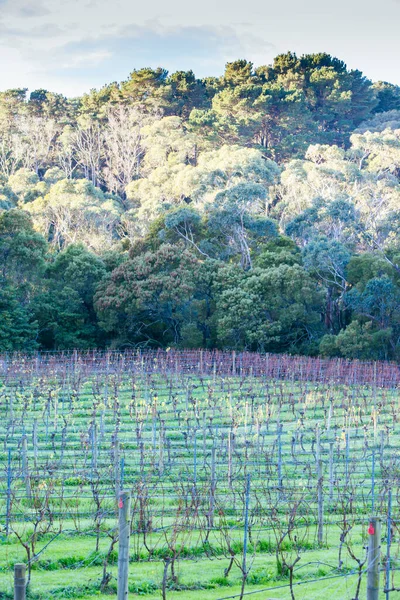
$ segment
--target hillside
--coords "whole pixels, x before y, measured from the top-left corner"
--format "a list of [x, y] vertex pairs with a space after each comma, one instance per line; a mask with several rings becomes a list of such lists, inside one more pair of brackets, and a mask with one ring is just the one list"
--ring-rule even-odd
[[166, 70], [145, 68], [133, 71], [127, 79], [73, 99], [45, 90], [12, 89], [0, 94], [0, 351], [151, 347], [228, 349], [366, 359], [398, 359], [400, 354], [400, 253], [398, 233], [400, 222], [400, 88], [387, 82], [370, 82], [359, 70], [349, 70], [342, 61], [325, 53], [301, 56], [290, 53], [277, 56], [272, 64], [257, 67], [243, 59], [227, 64], [223, 76], [197, 79], [192, 71], [169, 74]]

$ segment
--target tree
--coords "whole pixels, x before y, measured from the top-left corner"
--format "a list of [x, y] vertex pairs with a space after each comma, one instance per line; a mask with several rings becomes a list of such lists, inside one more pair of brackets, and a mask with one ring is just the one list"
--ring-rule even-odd
[[101, 122], [106, 120], [107, 113], [113, 105], [121, 103], [122, 99], [119, 85], [115, 82], [105, 85], [98, 90], [94, 89], [91, 90], [78, 99], [78, 110], [79, 116], [84, 116], [87, 121], [87, 119]]
[[47, 249], [45, 240], [33, 230], [32, 222], [27, 213], [14, 209], [0, 213], [0, 347], [1, 351], [24, 350], [37, 349], [37, 323], [34, 318], [33, 308], [35, 291], [40, 281], [45, 265], [45, 254]]
[[324, 235], [313, 239], [305, 248], [303, 254], [304, 266], [310, 274], [316, 277], [322, 284], [326, 290], [325, 325], [328, 330], [337, 333], [346, 323], [346, 308], [344, 305], [344, 297], [348, 288], [348, 284], [346, 278], [346, 268], [351, 258], [351, 254], [348, 248], [343, 244], [334, 240], [328, 240]]
[[37, 175], [50, 164], [50, 156], [53, 151], [58, 130], [55, 120], [48, 117], [26, 115], [18, 120], [18, 125], [19, 133], [23, 139], [24, 147], [24, 152], [22, 157], [22, 161], [25, 168], [32, 169]]
[[98, 324], [94, 308], [94, 298], [98, 285], [105, 276], [106, 270], [104, 262], [81, 245], [71, 245], [57, 255], [54, 261], [48, 265], [45, 275], [45, 289], [35, 302], [36, 317], [39, 324], [39, 340], [42, 347], [53, 349], [84, 348], [96, 347], [104, 344], [105, 337]]
[[4, 92], [0, 92], [0, 131], [3, 133], [15, 127], [16, 117], [24, 112], [27, 94], [27, 88], [6, 89]]
[[314, 351], [321, 332], [320, 318], [321, 304], [321, 297], [315, 284], [300, 265], [281, 265], [265, 269], [257, 267], [247, 273], [229, 266], [223, 267], [219, 272], [217, 282], [218, 289], [216, 315], [218, 326], [218, 342], [225, 347], [270, 351]]
[[37, 173], [29, 169], [23, 168], [18, 170], [8, 178], [8, 183], [12, 191], [18, 199], [21, 207], [27, 202], [31, 202], [45, 193], [48, 189], [45, 182], [41, 182]]
[[8, 182], [6, 177], [0, 175], [0, 210], [8, 210], [15, 207], [15, 205], [17, 198], [10, 186]]
[[103, 193], [100, 189], [95, 187], [85, 179], [76, 179], [72, 180], [62, 179], [51, 186], [48, 193], [25, 205], [26, 210], [30, 213], [37, 227], [54, 247], [61, 248], [70, 244], [82, 242], [92, 249], [98, 252], [111, 248], [118, 239], [117, 228], [122, 210], [122, 204], [118, 197]]
[[163, 244], [154, 252], [149, 251], [128, 260], [115, 270], [100, 285], [95, 297], [95, 305], [102, 327], [114, 337], [119, 344], [152, 345], [179, 343], [181, 339], [181, 329], [183, 324], [191, 321], [191, 304], [195, 291], [195, 272], [197, 260], [189, 251], [178, 245]]
[[388, 82], [380, 81], [374, 83], [372, 87], [376, 94], [377, 98], [377, 104], [372, 112], [378, 113], [382, 113], [395, 110], [400, 110], [400, 86], [394, 85]]
[[10, 210], [0, 213], [0, 280], [5, 284], [11, 284], [18, 288], [20, 294], [25, 298], [29, 295], [30, 286], [40, 277], [44, 270], [47, 247], [45, 240], [41, 235], [34, 231], [32, 220], [28, 214], [15, 208]]
[[94, 121], [87, 120], [71, 133], [71, 143], [78, 165], [82, 168], [84, 176], [91, 182], [93, 186], [96, 186], [100, 175], [101, 161], [103, 153], [103, 132], [98, 123]]
[[241, 184], [248, 184], [248, 188], [243, 185], [242, 190], [252, 191], [255, 200], [254, 189], [258, 189], [258, 200], [264, 199], [264, 203], [256, 202], [256, 208], [260, 213], [264, 212], [269, 187], [277, 181], [279, 176], [279, 168], [273, 161], [265, 160], [259, 151], [235, 146], [224, 146], [217, 150], [201, 152], [195, 164], [188, 164], [188, 149], [193, 147], [189, 139], [185, 145], [178, 137], [175, 147], [171, 147], [175, 140], [173, 136], [163, 137], [165, 144], [157, 146], [157, 157], [154, 162], [163, 161], [162, 166], [158, 166], [151, 171], [149, 176], [133, 182], [127, 187], [127, 195], [134, 205], [133, 214], [143, 233], [148, 230], [148, 222], [173, 207], [183, 203], [189, 204], [203, 215], [213, 204], [218, 194], [225, 192]]
[[35, 321], [31, 310], [19, 301], [16, 290], [8, 285], [0, 285], [0, 352], [15, 351], [24, 351], [33, 350], [38, 347], [37, 338], [38, 325]]
[[71, 107], [66, 99], [63, 95], [50, 92], [44, 89], [37, 89], [30, 93], [28, 104], [28, 111], [32, 116], [45, 118], [54, 120], [61, 124], [70, 117]]
[[263, 214], [263, 206], [267, 193], [266, 188], [259, 184], [242, 183], [217, 194], [213, 207], [208, 212], [208, 229], [212, 239], [219, 249], [219, 256], [226, 258], [230, 255], [240, 255], [242, 269], [252, 269], [252, 246], [256, 244], [255, 240], [264, 242], [277, 235], [277, 228], [275, 223]]
[[124, 81], [121, 85], [120, 91], [123, 102], [135, 105], [150, 113], [160, 110], [168, 106], [168, 101], [170, 94], [170, 87], [166, 84], [168, 73], [165, 69], [159, 67], [155, 69], [147, 68], [132, 71], [128, 80]]
[[363, 122], [359, 125], [355, 131], [356, 134], [364, 134], [368, 132], [374, 133], [379, 132], [383, 132], [386, 130], [396, 130], [400, 129], [400, 109], [394, 109], [386, 112], [380, 112], [373, 115], [373, 117]]
[[389, 348], [390, 340], [392, 333], [391, 329], [385, 330], [375, 330], [371, 322], [360, 323], [357, 319], [349, 324], [347, 328], [341, 331], [337, 336], [331, 335], [326, 335], [322, 338], [319, 346], [319, 350], [322, 356], [341, 356], [348, 359], [371, 360], [386, 360], [390, 355]]
[[377, 103], [371, 83], [360, 71], [354, 70], [348, 71], [344, 62], [326, 53], [304, 55], [299, 58], [294, 53], [288, 53], [275, 58], [273, 65], [277, 78], [284, 86], [289, 84], [303, 90], [306, 98], [306, 103], [314, 119], [325, 134], [325, 140], [334, 143], [344, 143], [346, 133], [351, 132], [358, 124], [369, 116]]
[[346, 267], [348, 286], [343, 298], [347, 310], [351, 311], [352, 319], [349, 325], [340, 331], [337, 336], [326, 336], [321, 340], [320, 351], [326, 355], [340, 355], [348, 358], [371, 359], [378, 359], [397, 358], [399, 350], [398, 342], [400, 331], [400, 314], [399, 310], [400, 290], [398, 284], [398, 274], [382, 256], [366, 253], [360, 256], [353, 256]]
[[107, 123], [104, 130], [104, 156], [105, 164], [103, 170], [102, 177], [110, 192], [124, 196], [127, 185], [139, 175], [141, 162], [144, 154], [142, 143], [142, 139], [141, 128], [144, 122], [144, 116], [136, 109], [119, 106], [109, 111], [108, 116]]
[[194, 108], [201, 108], [207, 106], [207, 98], [206, 89], [204, 83], [196, 78], [192, 70], [188, 71], [178, 71], [167, 77], [166, 85], [170, 87], [170, 92], [169, 105], [165, 111], [167, 115], [177, 115], [186, 119]]

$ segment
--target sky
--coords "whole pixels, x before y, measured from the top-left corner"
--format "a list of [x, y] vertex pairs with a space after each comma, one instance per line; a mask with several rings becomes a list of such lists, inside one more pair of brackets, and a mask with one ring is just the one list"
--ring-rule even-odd
[[134, 68], [163, 66], [170, 72], [192, 69], [198, 77], [222, 75], [226, 62], [241, 58], [253, 61], [256, 66], [270, 63], [277, 54], [291, 50], [299, 54], [326, 51], [345, 61], [349, 68], [357, 68], [374, 81], [381, 80], [400, 84], [400, 37], [398, 32], [400, 21], [400, 0], [337, 0], [330, 2], [322, 0], [202, 0], [195, 2], [179, 0], [0, 0], [0, 90], [17, 87], [26, 87], [30, 90], [43, 88], [69, 96], [74, 96], [107, 83], [126, 79]]

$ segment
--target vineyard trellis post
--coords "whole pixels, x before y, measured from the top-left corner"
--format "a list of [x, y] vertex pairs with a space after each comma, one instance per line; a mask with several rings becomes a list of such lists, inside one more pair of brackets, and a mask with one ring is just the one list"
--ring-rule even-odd
[[331, 502], [333, 501], [334, 481], [334, 461], [333, 463], [334, 455], [334, 442], [330, 442], [329, 445], [329, 501]]
[[282, 480], [282, 435], [283, 425], [280, 423], [278, 423], [277, 429], [278, 463], [278, 487], [280, 494], [281, 492], [283, 483]]
[[159, 443], [159, 469], [160, 477], [163, 473], [164, 467], [164, 451], [165, 437], [164, 424], [162, 420], [161, 420], [160, 424]]
[[374, 447], [372, 454], [372, 463], [371, 484], [371, 514], [374, 514], [375, 510], [375, 449]]
[[6, 538], [9, 534], [10, 523], [11, 517], [10, 513], [11, 511], [11, 487], [12, 477], [11, 454], [11, 450], [9, 447], [8, 451], [7, 474], [7, 487], [6, 510]]
[[128, 597], [128, 583], [129, 561], [130, 528], [131, 520], [131, 493], [122, 491], [119, 495], [119, 500], [118, 504], [119, 508], [119, 539], [118, 562], [117, 596], [118, 600], [126, 600]]
[[197, 495], [197, 441], [196, 430], [194, 430], [193, 447], [193, 496], [196, 497]]
[[92, 477], [94, 477], [94, 473], [97, 469], [97, 450], [98, 452], [97, 443], [97, 424], [94, 422], [92, 422], [90, 433], [91, 441], [91, 461]]
[[115, 493], [118, 500], [121, 487], [120, 482], [120, 442], [115, 435], [114, 446], [114, 471], [115, 489]]
[[28, 499], [31, 497], [29, 469], [27, 453], [27, 437], [25, 434], [22, 439], [21, 453], [22, 455], [22, 474], [24, 479], [25, 485], [26, 495]]
[[14, 564], [14, 600], [26, 600], [26, 565], [22, 563]]
[[318, 488], [317, 496], [318, 506], [318, 543], [320, 547], [323, 544], [324, 528], [324, 513], [323, 490], [323, 463], [320, 458], [317, 465], [317, 476], [318, 480], [317, 484]]
[[368, 531], [369, 536], [368, 545], [368, 559], [367, 582], [367, 600], [379, 600], [379, 594], [380, 564], [380, 552], [381, 524], [379, 519], [374, 517], [370, 519], [370, 523]]
[[213, 440], [213, 445], [211, 453], [211, 478], [210, 487], [209, 510], [209, 515], [208, 524], [210, 530], [214, 527], [214, 516], [215, 502], [216, 480], [216, 451], [215, 440]]
[[244, 593], [244, 589], [246, 582], [248, 574], [247, 567], [247, 551], [248, 541], [249, 519], [250, 490], [251, 479], [251, 475], [247, 473], [246, 477], [245, 500], [244, 528], [243, 549], [242, 573], [242, 577], [241, 598], [242, 598]]
[[228, 433], [228, 441], [227, 439], [228, 447], [228, 482], [229, 488], [232, 488], [232, 453], [233, 437], [233, 433], [232, 428]]
[[390, 596], [390, 583], [391, 561], [391, 538], [392, 516], [392, 492], [393, 491], [389, 490], [388, 499], [388, 505], [387, 528], [387, 546], [386, 567], [385, 572], [386, 570], [386, 579], [385, 592], [386, 600], [389, 600]]
[[33, 422], [32, 439], [34, 455], [34, 465], [35, 469], [37, 468], [38, 452], [38, 431], [37, 433], [38, 425], [36, 417]]

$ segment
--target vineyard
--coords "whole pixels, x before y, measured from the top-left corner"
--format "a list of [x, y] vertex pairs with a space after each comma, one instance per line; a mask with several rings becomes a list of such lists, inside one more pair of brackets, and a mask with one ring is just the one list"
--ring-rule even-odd
[[376, 568], [380, 578], [380, 598], [396, 599], [400, 591], [400, 425], [399, 366], [389, 363], [367, 363], [282, 356], [172, 350], [147, 352], [28, 355], [2, 355], [0, 366], [0, 598], [13, 598], [13, 565], [22, 561], [28, 566], [29, 598], [110, 598], [117, 590], [118, 526], [118, 500], [121, 490], [131, 493], [131, 526], [129, 568], [129, 595], [168, 600], [279, 599], [311, 600], [330, 597], [336, 600], [366, 599], [369, 538], [373, 531], [371, 520], [375, 516], [380, 530], [381, 558]]

